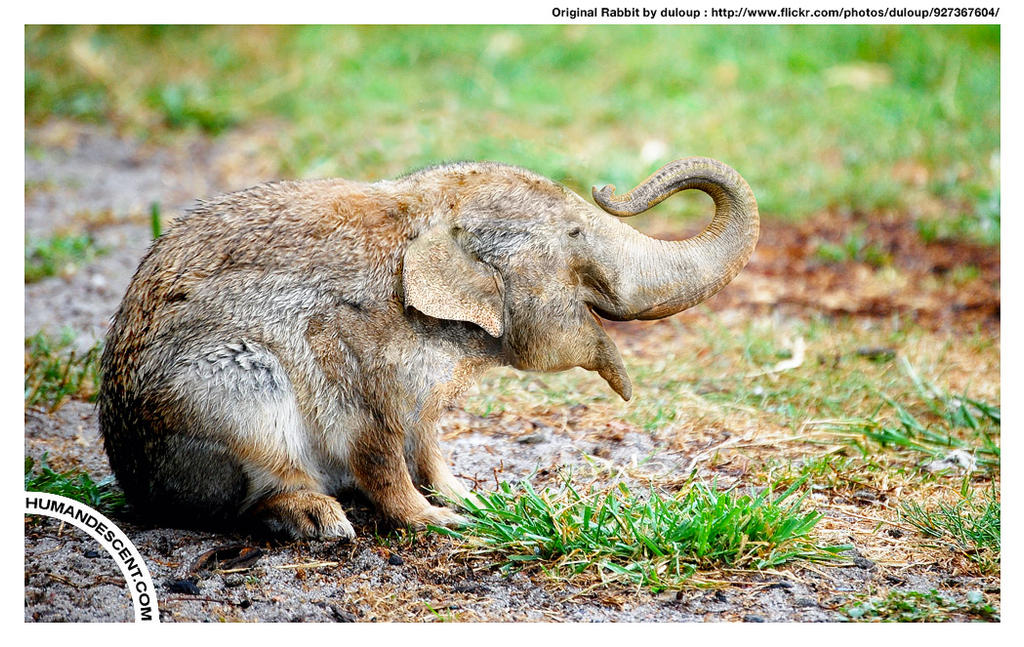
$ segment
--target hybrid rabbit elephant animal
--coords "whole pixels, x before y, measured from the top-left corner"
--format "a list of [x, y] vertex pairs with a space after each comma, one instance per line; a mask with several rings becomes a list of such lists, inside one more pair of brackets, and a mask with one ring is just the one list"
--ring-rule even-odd
[[[500, 364], [535, 371], [557, 371], [577, 366], [598, 372], [623, 399], [631, 398], [631, 383], [617, 350], [600, 321], [665, 318], [705, 300], [727, 284], [747, 262], [758, 236], [758, 210], [750, 187], [732, 168], [709, 158], [672, 161], [626, 195], [614, 196], [614, 186], [593, 192], [601, 211], [561, 185], [521, 168], [494, 163], [459, 163], [429, 168], [394, 180], [368, 184], [337, 179], [276, 182], [213, 198], [178, 219], [145, 255], [114, 318], [102, 359], [103, 380], [99, 400], [100, 424], [111, 465], [132, 506], [161, 524], [231, 526], [250, 523], [295, 538], [352, 538], [355, 533], [334, 493], [357, 487], [393, 522], [412, 525], [459, 523], [456, 511], [431, 504], [422, 492], [432, 490], [455, 500], [469, 494], [446, 464], [435, 433], [439, 414], [481, 371]], [[677, 191], [692, 188], [708, 192], [716, 204], [713, 219], [699, 236], [674, 243], [646, 237], [616, 217], [641, 213]]]

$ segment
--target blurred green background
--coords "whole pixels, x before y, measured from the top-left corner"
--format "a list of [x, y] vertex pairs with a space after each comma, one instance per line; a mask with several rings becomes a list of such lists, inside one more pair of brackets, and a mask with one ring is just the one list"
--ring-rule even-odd
[[[709, 155], [733, 165], [751, 183], [766, 218], [800, 219], [825, 212], [885, 212], [929, 222], [928, 231], [995, 244], [999, 234], [999, 26], [564, 26], [281, 27], [26, 27], [26, 127], [56, 116], [111, 124], [128, 135], [157, 141], [200, 133], [215, 137], [234, 131], [258, 133], [269, 146], [279, 177], [342, 176], [371, 181], [448, 159], [490, 159], [526, 166], [588, 195], [591, 184], [631, 186], [670, 158]], [[690, 198], [666, 202], [670, 215], [701, 211], [705, 205]]]

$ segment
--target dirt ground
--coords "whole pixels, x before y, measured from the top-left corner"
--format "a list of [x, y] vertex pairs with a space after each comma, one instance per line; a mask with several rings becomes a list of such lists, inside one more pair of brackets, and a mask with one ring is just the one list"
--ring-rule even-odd
[[[556, 583], [535, 572], [504, 574], [482, 560], [458, 553], [452, 539], [425, 533], [407, 539], [376, 528], [379, 520], [364, 500], [343, 501], [359, 536], [353, 543], [273, 543], [246, 537], [140, 526], [127, 513], [114, 519], [146, 557], [158, 590], [161, 621], [371, 622], [376, 621], [666, 621], [825, 622], [843, 619], [839, 609], [851, 595], [893, 586], [924, 591], [934, 588], [957, 595], [976, 589], [998, 596], [999, 579], [974, 577], [939, 561], [887, 563], [861, 547], [864, 535], [882, 532], [872, 516], [855, 507], [829, 506], [821, 529], [837, 542], [855, 545], [838, 566], [799, 564], [774, 571], [739, 573], [718, 585], [652, 594], [648, 591]], [[266, 166], [243, 132], [213, 141], [199, 138], [164, 148], [120, 137], [108, 131], [55, 122], [27, 133], [25, 223], [27, 236], [88, 229], [106, 252], [75, 273], [25, 285], [25, 335], [71, 327], [83, 349], [102, 337], [135, 268], [150, 242], [149, 204], [158, 201], [168, 217], [200, 197], [268, 180]], [[764, 228], [755, 258], [734, 283], [708, 305], [723, 320], [812, 311], [881, 319], [902, 314], [947, 336], [979, 329], [999, 339], [998, 249], [970, 246], [925, 246], [897, 220], [862, 221], [850, 214]], [[631, 478], [630, 465], [664, 474], [688, 474], [702, 449], [613, 421], [600, 420], [581, 405], [539, 416], [508, 411], [481, 417], [456, 407], [444, 416], [442, 437], [456, 473], [481, 489], [493, 488], [496, 479], [514, 480], [532, 474], [541, 485], [563, 466], [594, 469], [583, 455], [597, 456]], [[25, 620], [43, 622], [131, 621], [131, 598], [113, 559], [80, 531], [45, 518], [25, 525]], [[25, 453], [36, 458], [48, 451], [55, 469], [85, 469], [96, 479], [109, 475], [93, 405], [72, 400], [52, 414], [30, 408], [25, 414]], [[811, 252], [820, 241], [839, 240], [853, 225], [890, 242], [886, 252], [899, 259], [905, 275], [927, 282], [968, 261], [980, 274], [964, 288], [934, 279], [926, 290], [906, 290], [862, 277], [824, 271]], [[665, 322], [608, 326], [625, 354], [655, 353], [676, 328]], [[218, 548], [222, 560], [238, 553], [238, 545], [260, 550], [258, 559], [233, 573], [199, 558]]]

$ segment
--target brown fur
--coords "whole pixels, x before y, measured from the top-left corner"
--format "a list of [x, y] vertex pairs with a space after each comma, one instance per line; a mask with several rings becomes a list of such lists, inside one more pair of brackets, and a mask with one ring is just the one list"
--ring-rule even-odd
[[144, 257], [113, 321], [102, 361], [104, 377], [99, 401], [100, 423], [111, 465], [132, 505], [160, 522], [232, 526], [250, 519], [291, 537], [352, 538], [353, 530], [333, 495], [350, 486], [362, 490], [388, 518], [403, 524], [455, 524], [461, 519], [452, 510], [430, 504], [424, 490], [455, 498], [469, 495], [445, 462], [435, 433], [438, 415], [483, 370], [503, 363], [530, 370], [559, 370], [577, 365], [599, 372], [625, 398], [630, 384], [615, 348], [589, 305], [608, 302], [628, 269], [614, 266], [620, 228], [565, 188], [522, 169], [497, 164], [467, 163], [432, 168], [392, 181], [367, 184], [338, 180], [272, 183], [213, 198], [179, 219]]

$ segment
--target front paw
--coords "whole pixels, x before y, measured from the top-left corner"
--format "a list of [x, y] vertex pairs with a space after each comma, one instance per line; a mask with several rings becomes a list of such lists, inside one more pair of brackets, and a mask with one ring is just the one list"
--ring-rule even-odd
[[425, 529], [428, 525], [431, 526], [454, 528], [465, 525], [469, 522], [466, 518], [449, 508], [434, 506], [428, 506], [409, 518], [401, 521], [414, 529]]

